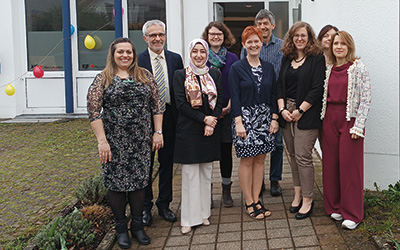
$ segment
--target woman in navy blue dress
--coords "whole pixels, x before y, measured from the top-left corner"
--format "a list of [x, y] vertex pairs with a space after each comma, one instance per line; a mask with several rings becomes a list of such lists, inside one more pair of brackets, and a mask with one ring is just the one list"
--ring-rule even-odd
[[245, 197], [246, 212], [253, 218], [260, 219], [271, 215], [271, 212], [263, 206], [259, 199], [264, 173], [264, 164], [266, 153], [275, 150], [274, 135], [278, 130], [279, 126], [278, 121], [277, 107], [274, 90], [276, 78], [272, 64], [262, 60], [258, 57], [262, 46], [262, 31], [255, 27], [249, 26], [242, 32], [242, 43], [247, 52], [247, 56], [232, 65], [229, 77], [231, 97], [232, 115], [234, 119], [232, 126], [233, 134], [233, 141], [238, 159], [241, 158], [238, 173], [240, 183], [242, 191]]

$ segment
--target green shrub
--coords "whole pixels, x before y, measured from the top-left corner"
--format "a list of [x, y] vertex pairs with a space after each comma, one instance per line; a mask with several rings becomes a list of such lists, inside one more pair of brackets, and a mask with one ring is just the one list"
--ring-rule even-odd
[[108, 191], [104, 185], [102, 176], [100, 174], [96, 176], [92, 176], [84, 180], [82, 184], [78, 187], [74, 194], [75, 197], [80, 200], [89, 205], [98, 204], [107, 204], [107, 197]]
[[82, 214], [76, 207], [73, 212], [66, 216], [62, 218], [58, 218], [54, 223], [50, 223], [41, 230], [37, 236], [37, 244], [41, 249], [46, 250], [56, 250], [61, 248], [61, 238], [64, 238], [67, 243], [67, 246], [71, 247], [74, 246], [79, 247], [77, 248], [88, 246], [92, 243], [96, 236], [95, 232], [89, 232], [92, 223], [86, 219], [82, 218]]

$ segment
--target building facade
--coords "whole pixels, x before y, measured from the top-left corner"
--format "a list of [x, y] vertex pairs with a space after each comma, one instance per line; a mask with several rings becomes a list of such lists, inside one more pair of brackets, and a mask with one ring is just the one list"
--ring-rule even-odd
[[[217, 20], [226, 22], [240, 42], [240, 33], [244, 27], [253, 23], [255, 14], [261, 8], [267, 8], [274, 12], [277, 18], [277, 26], [273, 34], [281, 38], [292, 24], [298, 20], [304, 20], [312, 25], [316, 33], [326, 24], [332, 24], [352, 34], [356, 43], [357, 53], [370, 70], [372, 89], [372, 102], [370, 115], [367, 122], [365, 145], [365, 188], [373, 188], [374, 181], [383, 188], [400, 180], [399, 132], [399, 0], [376, 1], [372, 0], [267, 0], [263, 1], [211, 0], [69, 0], [71, 38], [72, 92], [66, 94], [62, 16], [65, 9], [62, 4], [63, 0], [1, 0], [0, 5], [1, 36], [0, 41], [0, 118], [11, 118], [22, 115], [47, 114], [65, 114], [67, 100], [72, 100], [70, 112], [74, 114], [85, 114], [87, 89], [96, 74], [104, 67], [109, 44], [116, 38], [115, 17], [122, 22], [122, 35], [131, 38], [139, 53], [146, 48], [141, 29], [144, 22], [150, 19], [161, 19], [167, 23], [167, 48], [181, 54], [187, 63], [186, 47], [189, 41], [201, 35], [205, 27], [210, 21]], [[34, 66], [41, 66], [46, 74], [40, 79], [34, 76], [32, 70]], [[84, 39], [88, 35], [92, 36], [96, 44], [92, 50], [85, 47]], [[15, 87], [16, 93], [11, 96], [6, 95], [5, 88], [10, 82]], [[237, 43], [231, 50], [240, 51], [240, 43]], [[116, 11], [114, 7], [119, 5], [123, 8]]]

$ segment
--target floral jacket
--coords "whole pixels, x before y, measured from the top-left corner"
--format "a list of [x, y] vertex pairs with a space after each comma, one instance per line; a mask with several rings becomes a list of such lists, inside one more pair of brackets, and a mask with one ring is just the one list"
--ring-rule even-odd
[[[364, 137], [364, 130], [367, 117], [370, 108], [371, 96], [371, 90], [369, 73], [364, 65], [358, 58], [349, 68], [347, 72], [348, 74], [348, 88], [347, 92], [346, 115], [346, 120], [350, 121], [351, 118], [355, 118], [354, 126], [349, 130], [350, 134], [355, 134], [361, 137]], [[326, 72], [326, 77], [324, 82], [324, 86], [323, 103], [321, 114], [321, 119], [323, 119], [325, 115], [327, 105], [328, 87], [329, 80], [331, 73], [333, 65], [328, 65]]]

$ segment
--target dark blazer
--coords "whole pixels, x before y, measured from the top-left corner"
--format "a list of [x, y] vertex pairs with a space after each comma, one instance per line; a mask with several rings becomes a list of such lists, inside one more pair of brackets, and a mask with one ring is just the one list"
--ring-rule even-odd
[[[304, 113], [298, 123], [298, 128], [303, 130], [308, 129], [320, 129], [322, 125], [322, 122], [320, 118], [320, 114], [322, 106], [323, 85], [325, 77], [325, 59], [323, 55], [317, 55], [313, 56], [308, 56], [302, 66], [299, 67], [299, 76], [297, 85], [296, 102], [296, 109], [300, 106], [303, 101], [309, 102], [313, 106]], [[277, 99], [284, 98], [286, 107], [286, 100], [287, 102], [286, 93], [286, 81], [285, 79], [287, 71], [291, 65], [292, 59], [285, 56], [283, 58], [278, 80], [277, 85]], [[281, 127], [285, 127], [286, 122], [280, 115], [279, 122]]]
[[271, 108], [271, 114], [273, 113], [277, 114], [277, 107], [275, 95], [276, 79], [273, 66], [271, 63], [260, 59], [262, 68], [262, 80], [260, 88], [260, 93], [257, 92], [256, 78], [252, 72], [252, 68], [245, 57], [233, 64], [229, 73], [229, 84], [231, 96], [231, 114], [232, 118], [242, 115], [242, 107], [246, 107], [258, 104], [268, 104]]
[[220, 160], [220, 132], [217, 125], [212, 136], [204, 137], [204, 131], [205, 125], [204, 120], [205, 116], [214, 116], [218, 118], [221, 114], [223, 103], [223, 95], [221, 83], [221, 74], [217, 71], [211, 68], [209, 72], [216, 85], [217, 91], [217, 101], [214, 110], [211, 109], [208, 104], [208, 96], [203, 94], [202, 95], [202, 106], [196, 109], [192, 108], [186, 97], [186, 91], [184, 85], [186, 77], [185, 69], [175, 71], [174, 80], [174, 88], [177, 108], [179, 113], [176, 129], [176, 137], [174, 155], [174, 163], [188, 164], [203, 163]]
[[[173, 87], [173, 77], [174, 73], [177, 69], [181, 69], [183, 68], [183, 64], [182, 57], [178, 54], [168, 50], [164, 49], [165, 57], [168, 70], [169, 91], [170, 93], [171, 100], [171, 104], [173, 108], [173, 112], [174, 120], [176, 121], [177, 116], [177, 112], [175, 102]], [[139, 54], [138, 55], [138, 65], [147, 69], [148, 70], [152, 73], [152, 69], [149, 52], [147, 48], [146, 50], [145, 50]]]

